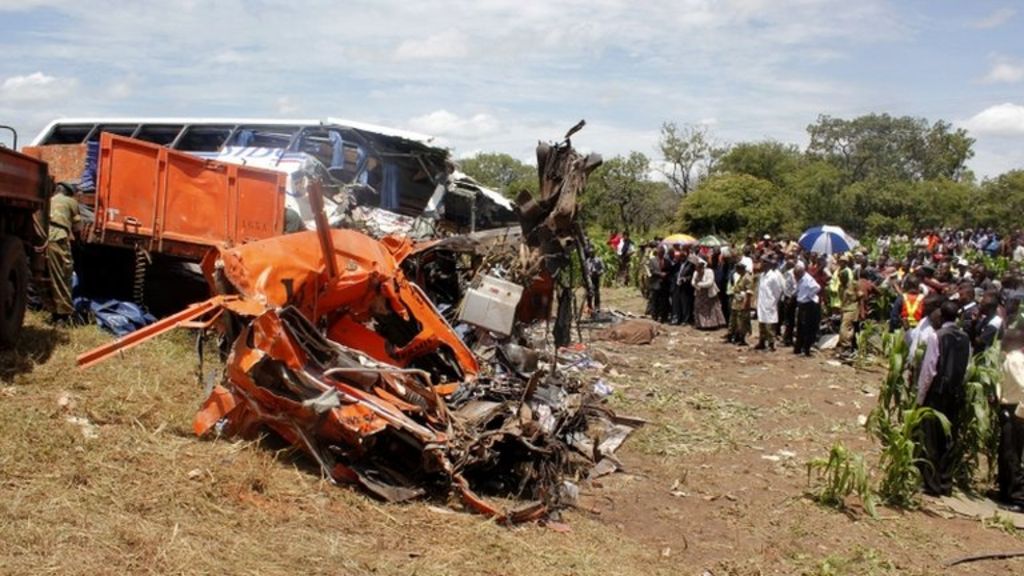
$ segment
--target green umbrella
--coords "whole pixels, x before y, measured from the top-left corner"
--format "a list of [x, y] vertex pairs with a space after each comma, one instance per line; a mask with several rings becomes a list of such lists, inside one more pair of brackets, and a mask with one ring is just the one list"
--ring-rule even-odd
[[727, 241], [717, 236], [713, 235], [709, 235], [702, 238], [698, 241], [698, 246], [707, 247], [720, 247], [728, 245]]

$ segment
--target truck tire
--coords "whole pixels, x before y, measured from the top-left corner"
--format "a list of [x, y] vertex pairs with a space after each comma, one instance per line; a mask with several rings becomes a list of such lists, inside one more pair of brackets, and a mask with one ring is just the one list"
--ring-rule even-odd
[[12, 236], [0, 237], [0, 347], [10, 347], [14, 345], [20, 332], [26, 310], [30, 272], [26, 255], [21, 240]]

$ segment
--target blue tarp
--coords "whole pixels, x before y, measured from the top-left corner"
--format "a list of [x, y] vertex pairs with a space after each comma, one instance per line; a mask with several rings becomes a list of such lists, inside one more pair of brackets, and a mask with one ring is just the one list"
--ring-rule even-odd
[[78, 184], [78, 188], [83, 191], [88, 191], [95, 190], [96, 186], [97, 178], [99, 147], [99, 140], [94, 140], [87, 142], [85, 165]]
[[74, 304], [77, 312], [84, 315], [91, 312], [96, 319], [97, 325], [101, 328], [119, 337], [123, 336], [149, 324], [157, 319], [134, 303], [109, 299], [101, 301], [93, 300], [82, 297], [74, 298]]

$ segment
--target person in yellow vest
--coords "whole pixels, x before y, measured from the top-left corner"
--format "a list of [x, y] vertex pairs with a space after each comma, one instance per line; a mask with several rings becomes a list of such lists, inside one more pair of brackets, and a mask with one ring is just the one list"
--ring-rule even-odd
[[74, 272], [71, 246], [81, 221], [78, 202], [73, 198], [74, 190], [72, 185], [60, 182], [55, 188], [50, 202], [48, 240], [46, 254], [51, 287], [51, 323], [58, 325], [68, 324], [74, 311], [71, 294], [72, 278]]
[[925, 296], [921, 294], [920, 285], [915, 275], [910, 275], [905, 283], [904, 290], [901, 299], [902, 302], [900, 315], [904, 329], [908, 330], [917, 326], [923, 316], [924, 308], [924, 302]]

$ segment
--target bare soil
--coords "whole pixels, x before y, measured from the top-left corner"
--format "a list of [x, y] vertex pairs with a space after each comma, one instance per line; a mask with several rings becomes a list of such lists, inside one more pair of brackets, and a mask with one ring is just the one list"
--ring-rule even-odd
[[[594, 343], [609, 359], [603, 372], [583, 372], [587, 379], [603, 378], [616, 389], [609, 402], [620, 412], [647, 418], [649, 424], [632, 436], [618, 453], [627, 471], [582, 485], [580, 506], [564, 514], [569, 531], [537, 525], [505, 528], [456, 509], [455, 503], [428, 501], [402, 505], [381, 504], [356, 489], [329, 485], [298, 454], [259, 443], [196, 440], [191, 434], [191, 418], [204, 393], [196, 378], [194, 343], [185, 332], [165, 337], [83, 373], [72, 367], [75, 355], [110, 338], [92, 327], [53, 331], [31, 314], [27, 334], [16, 350], [0, 352], [0, 574], [530, 574], [852, 575], [857, 574], [1024, 574], [1024, 559], [980, 562], [946, 569], [946, 560], [973, 553], [1024, 549], [1024, 540], [998, 523], [947, 517], [929, 503], [919, 511], [879, 510], [879, 518], [822, 507], [808, 497], [807, 460], [824, 456], [837, 439], [875, 463], [878, 451], [857, 421], [874, 407], [881, 372], [832, 363], [826, 354], [804, 359], [784, 350], [767, 354], [722, 343], [721, 333], [669, 327], [650, 346]], [[615, 290], [605, 295], [609, 306], [639, 313], [643, 304], [632, 290]], [[207, 355], [206, 375], [217, 370], [213, 355]]]

